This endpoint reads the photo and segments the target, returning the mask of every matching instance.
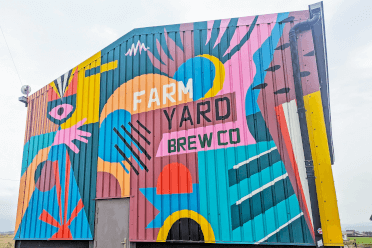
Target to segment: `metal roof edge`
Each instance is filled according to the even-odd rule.
[[[270,14],[262,14],[260,15],[247,16],[228,18],[222,19],[210,20],[195,22],[183,23],[173,24],[158,26],[154,26],[138,28],[133,29],[116,40],[101,50],[102,51],[109,51],[137,35],[153,34],[160,33],[164,33],[164,29],[166,29],[168,33],[171,32],[179,32],[179,26],[182,25],[188,26],[190,28],[185,28],[181,31],[193,31],[198,30],[207,29],[207,21],[218,21],[232,19],[236,19],[244,17],[252,17],[266,15],[272,15]],[[275,13],[273,14],[289,13],[293,13],[307,11],[309,10],[300,10],[298,11],[291,11],[285,12]],[[259,21],[255,24],[261,24],[268,22]],[[204,25],[206,28],[199,28]],[[297,20],[292,20],[295,21]],[[237,25],[240,26],[242,25]]]
[[[137,35],[141,35],[159,33],[164,33],[164,29],[166,29],[168,33],[171,32],[176,32],[180,31],[179,28],[180,25],[183,25],[187,28],[183,28],[182,31],[192,31],[196,30],[207,29],[207,21],[200,21],[198,22],[193,22],[185,23],[173,24],[158,26],[153,26],[138,28],[133,29],[99,51],[103,54],[119,46],[123,43],[127,41]],[[211,21],[218,21],[232,19],[243,18],[241,17],[235,17],[233,18],[217,19]],[[308,10],[300,10],[298,11],[288,11],[292,13],[307,11]],[[255,23],[258,24],[266,23],[267,22],[259,21]],[[33,95],[40,90],[46,86],[44,86],[32,94]],[[87,60],[96,55],[93,55],[88,58],[82,62],[82,63]],[[200,28],[201,26],[205,26],[205,28]],[[260,14],[263,15],[271,15],[269,14]],[[253,16],[244,16],[247,17],[255,17]],[[200,27],[195,29],[195,26]],[[280,12],[283,13],[288,13],[286,12]],[[281,14],[279,13],[273,13],[276,14]],[[71,67],[73,68],[77,66]],[[258,16],[260,15],[255,15]]]

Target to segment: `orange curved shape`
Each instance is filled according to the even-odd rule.
[[[102,160],[99,156],[98,158],[97,168],[97,172],[105,172],[109,173],[115,177],[118,181],[121,189],[121,197],[129,197],[130,195],[130,172],[129,174],[125,172],[121,164],[119,163],[111,163],[107,161]],[[127,168],[131,168],[130,167],[125,160],[123,163],[125,164]],[[98,190],[98,185],[97,187],[97,192]]]
[[[192,179],[191,174],[188,168],[184,165],[180,163],[175,162],[165,166],[159,176],[157,182],[157,194],[173,194],[192,193],[193,189],[192,184]]]
[[[100,118],[100,123],[111,113],[118,109],[122,109],[126,110],[132,114],[140,113],[172,106],[193,101],[193,100],[189,92],[184,92],[182,88],[179,88],[179,83],[175,80],[166,76],[157,74],[145,74],[134,78],[121,85],[111,96],[107,101],[102,111]]]
[[[35,188],[35,182],[34,178],[37,167],[40,163],[47,160],[50,149],[50,146],[39,151],[37,155],[36,155],[24,174],[22,176],[20,182],[19,194],[17,212],[16,221],[15,234],[18,229],[24,215],[27,209],[30,200]]]

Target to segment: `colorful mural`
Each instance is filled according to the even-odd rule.
[[[104,69],[105,64],[100,65],[100,52],[91,58],[66,73],[29,98],[29,104],[25,145],[23,157],[20,190],[17,215],[15,239],[22,240],[22,239],[59,240],[68,239],[89,240],[93,239],[95,211],[95,191],[90,188],[95,189],[97,170],[97,157],[99,123],[98,125],[100,70],[94,75],[89,74],[92,67],[100,66]]]
[[[187,240],[207,242],[270,243],[294,243],[313,244],[313,230],[309,196],[304,168],[299,170],[289,134],[292,130],[288,123],[298,125],[297,112],[292,112],[294,101],[293,79],[285,78],[291,70],[289,63],[275,57],[286,55],[290,62],[289,40],[283,33],[289,34],[290,21],[308,18],[308,12],[296,12],[163,27],[160,34],[148,36],[136,35],[123,44],[124,56],[119,54],[124,71],[131,73],[128,80],[117,83],[113,74],[108,82],[113,85],[112,94],[101,100],[99,163],[115,172],[106,176],[106,184],[101,178],[101,185],[113,185],[113,190],[107,189],[103,197],[131,196],[130,240],[135,241],[146,241]],[[122,172],[117,173],[115,168],[121,168]],[[316,78],[316,66],[313,71]],[[310,45],[307,49],[314,50]]]
[[[288,33],[293,24],[309,18],[309,11],[295,12],[139,29],[134,30],[50,84],[43,91],[47,98],[36,94],[29,99],[30,103],[17,218],[16,239],[93,239],[95,206],[94,199],[130,197],[130,241],[190,241],[211,243],[294,244],[312,245],[314,238],[311,206],[295,97]],[[318,93],[320,89],[311,31],[306,31],[306,42],[299,43],[304,95],[308,96]]]

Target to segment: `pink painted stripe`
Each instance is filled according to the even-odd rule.
[[[269,14],[265,15],[260,15],[258,18],[256,23],[259,24],[275,23],[277,20],[277,14]]]
[[[226,61],[224,65],[225,69],[225,79],[223,87],[221,91],[216,95],[222,95],[232,91],[236,93],[237,108],[242,108],[245,104],[245,95],[248,89],[252,83],[256,72],[256,68],[253,60],[253,56],[256,51],[261,47],[263,43],[271,34],[274,25],[262,25],[259,33],[257,27],[254,28],[252,32],[249,40],[241,47],[240,51],[232,56],[230,60]],[[247,33],[247,29],[243,27],[236,30],[237,37],[243,37]],[[237,89],[231,90],[232,87]]]
[[[179,29],[181,32],[184,31],[190,31],[194,29],[194,23],[183,23],[185,24],[181,24]]]
[[[197,139],[196,150],[189,151],[188,149],[177,152],[171,153],[172,155],[229,147],[236,146],[230,144],[223,146],[219,146],[217,140],[217,132],[219,131],[239,128],[242,139],[238,146],[247,145],[256,143],[247,126],[244,105],[245,107],[245,101],[246,93],[253,81],[256,72],[256,68],[253,62],[253,55],[270,35],[274,25],[266,25],[261,28],[259,33],[256,27],[252,32],[250,39],[240,48],[240,53],[236,53],[233,57],[224,64],[225,74],[225,80],[222,90],[216,95],[223,95],[231,92],[235,92],[236,100],[236,107],[237,119],[235,122],[225,123],[207,127],[203,127],[164,134],[160,143],[156,157],[165,156],[169,156],[168,149],[168,140],[193,135],[197,136],[212,133],[212,143],[211,147],[201,148],[200,144]],[[247,31],[239,28],[240,35],[244,35]],[[227,137],[222,136],[222,142],[225,142]],[[247,58],[249,59],[241,59],[241,57]]]
[[[213,48],[217,46],[220,42],[222,37],[225,32],[228,25],[231,19],[223,19],[222,21],[221,19],[220,27],[220,31],[216,41],[213,47]]]
[[[251,25],[255,17],[256,16],[251,16],[249,17],[245,17],[239,18],[237,25],[238,26],[235,31],[233,36],[230,42],[229,48],[228,48],[223,56],[224,56],[230,52],[235,46],[239,44],[242,39],[247,33],[249,29],[249,27],[238,27],[240,26],[244,26]],[[238,31],[240,30],[243,30],[243,32]]]
[[[209,40],[210,40],[213,26],[214,22],[215,21],[208,21],[207,24],[207,39],[205,45],[208,44]]]
[[[248,130],[248,128],[241,122],[234,122],[218,124],[213,126],[202,127],[194,129],[184,130],[179,131],[170,133],[164,133],[157,152],[156,157],[168,156],[172,155],[189,153],[203,151],[219,149],[221,148],[234,147],[245,145],[254,144],[256,143],[254,139]],[[195,145],[196,149],[189,150],[187,145],[184,146],[185,150],[179,149],[181,151],[177,152],[168,153],[168,140],[173,139],[177,139],[181,137],[186,137],[194,135],[197,137],[192,141],[196,141]],[[241,140],[238,144],[229,144],[229,130],[239,128]],[[206,142],[204,148],[201,147],[199,140],[199,134],[202,140],[205,133],[209,139],[211,133],[212,133],[212,145],[208,148]],[[227,145],[218,145],[217,131],[227,130],[227,132],[220,134],[220,140],[222,143],[227,142]],[[233,135],[233,140],[236,141],[236,134]]]
[[[251,25],[254,20],[256,16],[250,16],[248,17],[243,17],[239,18],[237,25],[238,26],[247,25]]]

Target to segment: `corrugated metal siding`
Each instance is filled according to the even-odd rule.
[[[28,110],[25,143],[22,165],[21,180],[17,215],[15,240],[48,240],[59,239],[92,240],[94,231],[95,205],[95,196],[97,169],[98,133],[99,132],[98,117],[99,104],[95,97],[95,92],[99,92],[99,81],[85,76],[85,67],[90,63],[95,63],[100,54],[98,54],[73,69],[29,97],[28,101],[29,105]]]
[[[302,185],[305,181],[303,173],[299,175],[291,144],[278,128],[277,114],[281,105],[294,99],[292,72],[288,37],[289,29],[297,22],[308,19],[308,11],[224,20],[214,22],[189,24],[185,27],[164,27],[140,31],[102,51],[103,57],[109,62],[118,60],[118,70],[107,73],[102,79],[100,126],[100,157],[112,171],[102,179],[103,190],[102,197],[114,197],[127,196],[123,191],[130,183],[131,201],[130,237],[132,241],[164,241],[168,239],[189,241],[254,243],[258,242],[307,244],[312,243],[311,233],[312,229],[308,205]],[[247,166],[238,170],[238,179],[234,178],[233,166],[266,153],[256,165],[255,171],[247,174]],[[193,96],[183,93],[179,96],[180,87],[186,87],[191,77],[193,85]],[[255,83],[254,87],[270,83],[270,90],[264,89],[260,96],[248,88]],[[202,148],[198,139],[211,134],[216,141]],[[292,91],[274,94],[274,89],[281,90],[291,83]],[[254,198],[237,204],[238,200],[254,192]],[[184,142],[186,147],[170,146],[168,142]],[[271,186],[264,194],[256,192],[267,186],[265,182]],[[210,108],[205,118],[197,112]],[[251,94],[253,103],[247,103],[246,94]],[[230,111],[228,119],[221,118],[226,112],[228,107]],[[218,135],[225,134],[224,141],[218,142]],[[216,100],[222,100],[219,107],[215,107]],[[119,174],[123,181],[114,179]],[[168,91],[172,94],[171,99],[166,95]],[[285,130],[289,129],[284,118]],[[234,138],[237,132],[241,132],[239,137]],[[278,64],[282,68],[276,71]],[[192,143],[189,148],[189,138]]]
[[[47,102],[45,96],[41,108],[31,104],[34,96],[30,100],[17,223],[17,239],[92,239],[94,224],[94,199],[130,197],[130,240],[146,242],[176,240],[187,242],[291,244],[308,245],[313,243],[312,214],[295,98],[288,33],[292,26],[309,18],[309,11],[294,12],[138,29],[132,31],[52,83],[39,93],[49,90]],[[300,58],[304,95],[320,92],[311,31],[307,31],[299,37]],[[52,175],[58,167],[64,183],[72,182],[71,190],[74,200],[57,184],[51,184],[46,197],[33,186],[39,180],[35,176],[38,169],[51,175],[42,182],[58,182],[57,177]],[[42,213],[44,207],[33,200],[35,194],[51,200],[49,215]],[[74,225],[62,219],[70,213],[73,217],[73,205],[79,210],[80,222]],[[36,233],[24,232],[34,225],[40,228]],[[64,111],[73,111],[64,116],[63,121],[58,120],[65,112],[58,110],[63,104]],[[43,124],[42,119],[56,124]],[[42,137],[47,142],[34,142]],[[28,215],[40,216],[38,220]],[[68,87],[63,86],[67,77]],[[66,208],[62,204],[68,198]]]
[[[47,111],[46,106],[49,86],[46,86],[41,89],[33,94],[28,98],[28,103],[29,105],[27,113],[27,117],[25,137],[25,143],[27,143],[32,136],[36,136],[41,134],[53,132],[57,131],[58,126],[46,118],[47,115],[46,112]]]

